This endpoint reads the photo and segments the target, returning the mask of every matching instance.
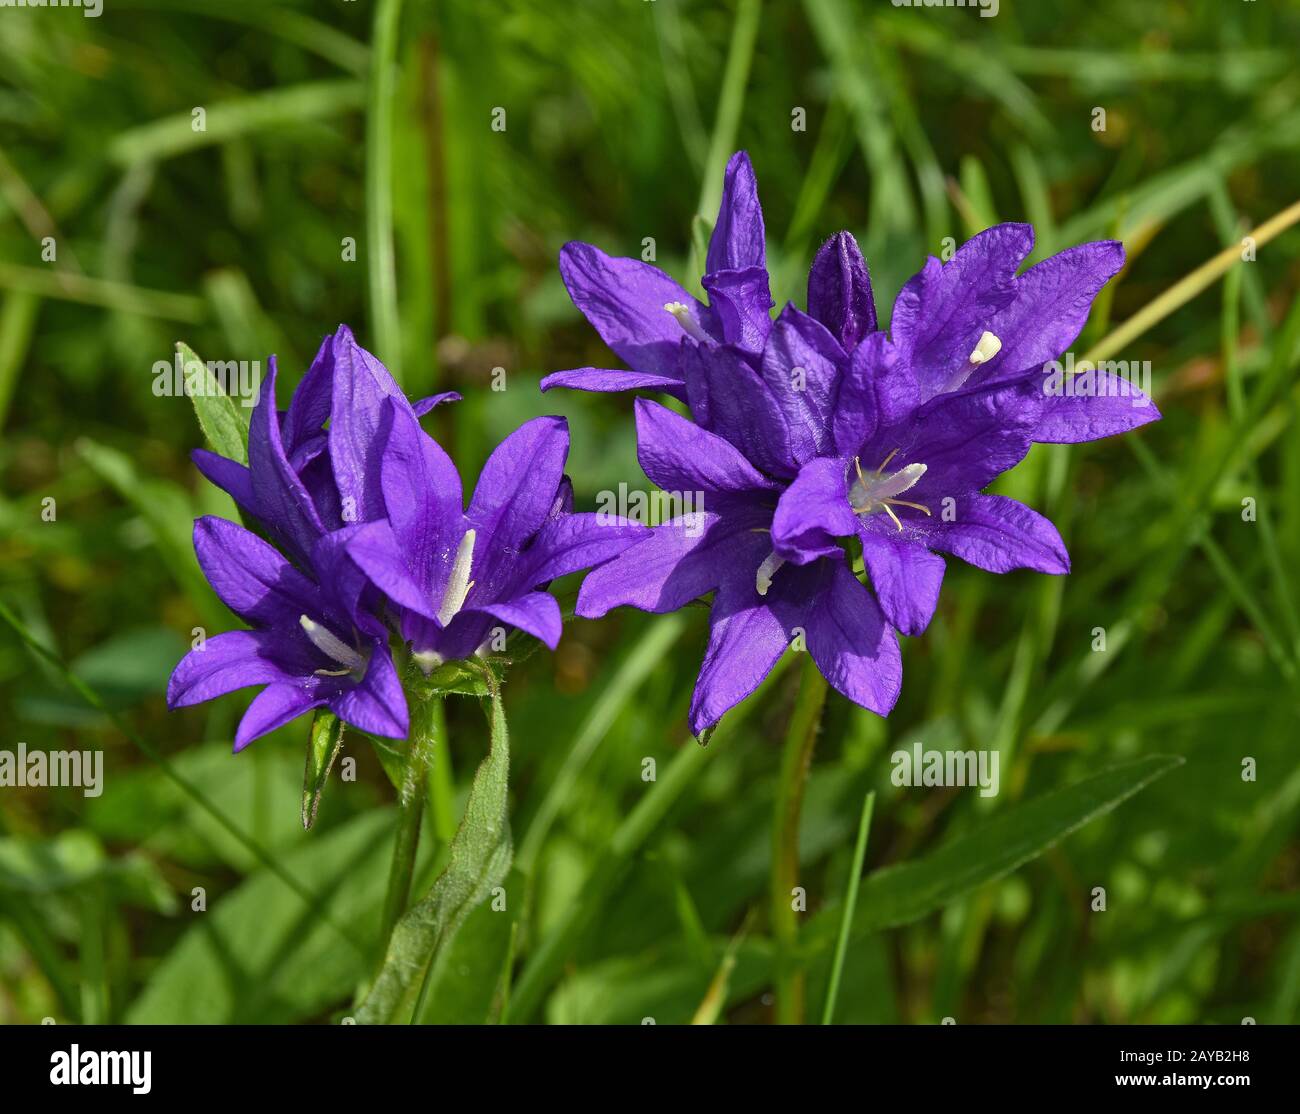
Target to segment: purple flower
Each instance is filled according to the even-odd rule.
[[[391,402],[385,407],[382,461],[378,472],[386,518],[360,527],[346,542],[347,553],[396,606],[401,635],[426,673],[445,661],[466,658],[490,646],[494,630],[521,629],[555,649],[561,633],[560,605],[544,588],[552,579],[601,563],[648,534],[646,528],[619,518],[572,513],[572,491],[563,471],[568,449],[568,427],[562,418],[542,417],[525,423],[495,449],[484,466],[467,511],[462,509],[461,481],[452,462],[406,410]]]
[[[409,724],[405,694],[390,647],[390,632],[426,673],[443,661],[465,658],[485,648],[494,630],[521,629],[554,648],[562,632],[559,605],[544,589],[551,580],[609,558],[648,532],[621,519],[571,513],[572,493],[563,469],[569,438],[562,418],[540,418],[525,424],[493,451],[467,513],[462,507],[460,478],[445,452],[419,426],[419,417],[452,394],[410,403],[385,368],[342,327],[325,342],[284,413],[276,405],[276,365],[272,359],[250,422],[247,466],[200,449],[194,456],[203,474],[229,493],[271,541],[222,519],[207,517],[196,521],[194,535],[199,564],[219,597],[254,629],[217,634],[187,655],[175,669],[167,691],[170,708],[198,703],[243,687],[263,685],[237,729],[235,750],[314,707],[326,707],[362,732],[405,738]]]
[[[1057,575],[1069,571],[1069,557],[1054,525],[1028,507],[982,490],[1024,458],[1033,441],[1082,442],[1133,428],[1160,416],[1147,397],[1099,371],[1091,393],[1051,392],[1051,362],[1078,337],[1097,291],[1123,265],[1123,246],[1113,242],[1080,245],[1016,275],[1033,246],[1032,228],[1007,224],[976,235],[945,265],[932,257],[897,297],[889,336],[879,330],[867,266],[851,234],[839,232],[819,249],[809,274],[807,314],[789,304],[772,323],[755,297],[729,319],[718,304],[691,307],[674,341],[650,310],[668,280],[650,267],[609,259],[582,245],[566,247],[566,280],[576,303],[637,374],[587,370],[550,375],[543,384],[603,390],[656,386],[688,404],[695,424],[641,399],[637,404],[639,456],[647,477],[672,492],[699,493],[706,511],[672,521],[587,576],[577,611],[592,618],[623,604],[661,613],[713,592],[709,644],[691,705],[690,724],[698,735],[755,688],[792,641],[807,649],[831,684],[847,697],[883,715],[892,710],[902,678],[896,631],[919,635],[935,612],[948,553],[994,573],[1022,567]],[[762,263],[762,221],[748,159],[733,157],[709,264]],[[637,271],[637,283],[616,282],[601,267]],[[569,274],[574,257],[588,265],[579,284]],[[871,592],[852,571],[859,552]],[[714,327],[732,318],[746,322],[742,332]]]
[[[661,390],[685,401],[683,341],[733,345],[748,354],[761,351],[771,325],[770,312],[773,304],[765,262],[764,226],[754,173],[747,154],[739,151],[728,163],[719,215],[709,245],[702,285],[709,297],[708,306],[701,303],[660,269],[635,259],[610,257],[592,245],[576,242],[566,244],[560,254],[560,271],[572,298],[610,348],[631,367],[631,371],[585,368],[556,372],[542,379],[542,391],[558,386],[594,391],[617,391],[641,387]]]

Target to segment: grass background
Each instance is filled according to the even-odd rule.
[[[152,367],[184,339],[207,359],[256,361],[276,352],[287,392],[327,331],[343,321],[395,367],[412,396],[456,388],[466,399],[426,422],[470,477],[501,435],[541,412],[568,416],[579,505],[622,482],[641,486],[627,397],[536,393],[541,374],[610,358],[566,298],[554,261],[568,238],[632,256],[653,236],[660,265],[686,280],[695,215],[713,216],[725,156],[746,147],[759,173],[776,298],[802,300],[805,269],[822,238],[849,227],[867,252],[881,315],[925,256],[998,220],[1032,220],[1041,256],[1087,238],[1122,237],[1131,262],[1097,302],[1081,351],[1252,227],[1295,201],[1300,181],[1300,6],[1293,2],[1002,3],[998,17],[885,3],[634,0],[271,3],[105,0],[105,15],[6,8],[0,18],[0,595],[30,639],[69,662],[96,701],[0,625],[0,748],[103,748],[106,792],[0,788],[0,1021],[337,1021],[372,974],[393,826],[393,791],[370,744],[348,735],[357,781],[332,780],[311,834],[298,821],[305,720],[231,758],[229,742],[244,696],[169,715],[161,695],[194,629],[235,625],[200,578],[188,541],[195,514],[232,512],[186,459],[202,441],[187,400],[154,396]],[[800,860],[811,922],[837,924],[865,792],[878,791],[865,866],[874,873],[958,842],[960,860],[926,899],[918,876],[871,873],[864,884],[834,1017],[848,1022],[1295,1022],[1300,1008],[1299,675],[1300,443],[1295,426],[1297,232],[1290,231],[1122,348],[1116,358],[1150,361],[1163,421],[1125,438],[1077,447],[1040,447],[997,487],[1049,513],[1070,545],[1072,576],[991,575],[951,562],[939,613],[924,637],[904,641],[904,693],[887,722],[831,696],[804,806]],[[668,619],[629,613],[568,625],[560,650],[518,663],[505,693],[512,729],[511,813],[517,844],[506,915],[474,912],[436,978],[426,1020],[492,1021],[512,986],[514,1019],[593,1022],[770,1021],[773,951],[767,895],[775,790],[799,669],[784,668],[703,752],[684,725],[707,616],[699,607]],[[891,786],[889,753],[913,743],[1000,750],[1001,794]],[[1120,760],[1183,757],[1186,762],[1055,846],[1067,790]],[[487,746],[481,709],[466,699],[449,708],[456,802]],[[1040,825],[1026,864],[995,862],[1028,801]],[[421,888],[436,872],[457,816],[445,809],[426,824]],[[800,952],[812,1020],[822,1016],[830,950]],[[382,281],[391,225],[394,283]]]

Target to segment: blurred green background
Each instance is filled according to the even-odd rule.
[[[568,416],[579,506],[623,481],[639,486],[629,397],[536,392],[543,373],[611,359],[567,299],[554,260],[568,238],[632,256],[653,236],[660,265],[686,281],[694,216],[713,216],[725,156],[745,147],[758,172],[777,300],[802,300],[805,269],[821,239],[848,227],[864,244],[883,321],[898,287],[925,259],[997,220],[1032,220],[1040,257],[1087,238],[1122,237],[1131,263],[1099,299],[1079,352],[1300,195],[1300,4],[1191,0],[1001,3],[999,14],[834,1],[708,3],[685,0],[232,2],[105,0],[105,14],[5,8],[0,21],[0,602],[95,693],[94,704],[0,624],[0,748],[103,748],[106,790],[0,788],[0,1021],[338,1021],[372,974],[394,825],[393,791],[370,744],[348,735],[357,781],[332,780],[311,833],[298,820],[306,720],[230,756],[243,695],[169,715],[162,692],[194,629],[237,625],[202,582],[188,540],[195,514],[234,512],[187,461],[202,440],[187,399],[154,396],[152,369],[183,339],[208,360],[280,360],[282,404],[325,333],[343,321],[396,368],[412,396],[456,388],[466,397],[426,422],[470,477],[502,434],[541,412]],[[1300,726],[1300,443],[1295,426],[1297,231],[1289,231],[1124,347],[1117,358],[1150,361],[1163,421],[1131,436],[1079,447],[1040,447],[998,487],[1049,513],[1069,543],[1072,576],[990,575],[951,562],[939,613],[924,637],[904,641],[904,693],[888,722],[831,695],[803,809],[800,877],[808,1020],[820,1019],[864,794],[878,794],[835,1020],[849,1022],[1293,1022],[1300,1019]],[[672,619],[629,613],[568,625],[560,650],[518,663],[508,683],[516,853],[506,916],[481,907],[466,924],[436,979],[425,1020],[499,1019],[569,1022],[771,1021],[773,957],[769,893],[775,789],[800,670],[785,667],[700,751],[684,725],[707,614],[695,607]],[[1002,792],[893,787],[888,755],[918,739],[933,748],[998,748]],[[1125,802],[1070,791],[1114,764],[1161,755],[1186,759]],[[486,748],[482,711],[468,698],[449,707],[457,800]],[[397,332],[371,297],[391,207]],[[421,893],[439,866],[455,815],[426,824]]]

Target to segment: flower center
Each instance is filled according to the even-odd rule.
[[[987,330],[982,332],[975,348],[968,358],[968,364],[953,375],[943,389],[942,393],[958,389],[963,385],[975,369],[992,359],[1000,352],[1002,345],[1001,339]]]
[[[458,546],[451,572],[436,616],[444,629],[460,611],[474,582],[470,580],[471,565],[476,537],[475,529],[467,529]],[[414,651],[412,657],[426,676],[444,662],[444,658],[435,650]]]
[[[333,661],[344,667],[338,670],[316,669],[315,674],[321,676],[343,676],[355,673],[365,673],[366,659],[356,650],[342,641],[324,626],[314,621],[305,614],[300,616],[300,625],[306,635],[316,648]]]
[[[664,310],[673,315],[685,333],[700,342],[708,342],[710,338],[704,332],[694,318],[688,305],[682,302],[669,302],[664,305]]]
[[[884,510],[893,521],[901,533],[904,527],[894,511],[893,506],[906,506],[930,515],[930,509],[922,504],[896,498],[911,488],[921,479],[927,469],[925,464],[913,463],[893,472],[885,472],[886,467],[899,450],[895,448],[885,459],[877,469],[869,473],[863,473],[858,457],[853,459],[857,477],[849,491],[849,501],[853,512],[865,516]]]

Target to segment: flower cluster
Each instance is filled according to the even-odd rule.
[[[752,167],[743,151],[732,157],[701,283],[710,300],[704,305],[656,267],[576,242],[564,246],[559,266],[573,301],[630,370],[585,368],[556,372],[541,384],[604,392],[649,387],[686,403],[693,422],[645,398],[636,400],[639,459],[649,479],[668,490],[703,492],[704,529],[694,516],[664,524],[588,576],[579,595],[578,614],[594,618],[621,604],[664,613],[713,592],[709,642],[689,713],[693,731],[702,732],[755,689],[790,643],[801,640],[829,682],[845,696],[883,715],[892,710],[902,682],[897,631],[912,636],[925,630],[936,608],[947,553],[988,571],[1068,572],[1069,558],[1055,526],[1027,506],[982,490],[1025,457],[1032,442],[1080,442],[1119,433],[1160,417],[1149,399],[1098,370],[1091,393],[1052,392],[1048,367],[1079,335],[1098,290],[1124,265],[1123,245],[1113,241],[1078,245],[1017,274],[1035,243],[1029,225],[1001,224],[970,239],[944,264],[932,256],[898,295],[887,334],[879,329],[868,268],[852,235],[841,231],[819,249],[809,273],[806,313],[789,304],[772,320],[761,208]],[[854,571],[858,551],[870,590]]]
[[[192,705],[249,685],[265,685],[243,716],[235,738],[235,750],[307,711],[324,706],[361,731],[402,739],[410,727],[406,699],[393,649],[427,673],[443,662],[468,658],[484,650],[496,631],[522,630],[554,648],[561,634],[560,606],[545,589],[551,580],[605,561],[648,533],[643,526],[572,512],[572,489],[564,472],[569,436],[563,419],[544,416],[523,424],[493,451],[465,510],[459,473],[444,451],[419,425],[420,417],[454,393],[410,403],[385,368],[342,327],[326,339],[284,413],[276,407],[276,362],[272,359],[250,422],[247,466],[201,449],[193,457],[202,474],[229,494],[262,535],[220,518],[202,517],[195,523],[194,542],[200,565],[219,598],[253,628],[214,635],[180,661],[169,682],[168,706]]]

